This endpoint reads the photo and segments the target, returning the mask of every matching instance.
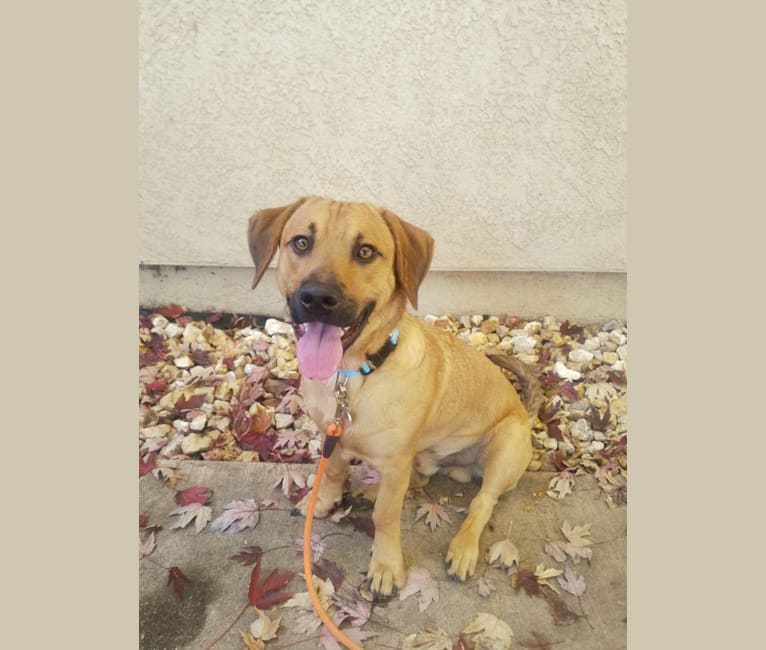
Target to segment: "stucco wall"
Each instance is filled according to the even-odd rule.
[[[314,194],[379,203],[432,232],[437,242],[433,269],[539,271],[624,271],[626,263],[626,0],[508,1],[294,1],[141,0],[140,4],[139,213],[141,263],[250,267],[244,232],[247,219],[255,209],[286,203],[301,195]]]

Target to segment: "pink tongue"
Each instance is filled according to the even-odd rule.
[[[305,333],[298,339],[296,351],[301,374],[309,378],[323,380],[329,378],[340,366],[343,350],[341,340],[342,332],[341,328],[319,322],[304,323]]]

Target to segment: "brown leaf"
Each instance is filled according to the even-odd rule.
[[[249,546],[244,546],[240,552],[230,558],[246,566],[254,564],[261,558],[263,551],[261,547],[256,545],[247,545]]]
[[[539,595],[540,590],[540,586],[533,571],[525,568],[519,568],[519,570],[511,576],[511,585],[516,592],[523,588],[528,596],[532,596]]]
[[[556,624],[563,624],[571,622],[579,618],[578,614],[570,610],[563,598],[557,594],[550,587],[543,586],[540,591],[548,603],[553,619]]]
[[[182,572],[179,567],[173,566],[168,569],[169,574],[168,585],[172,585],[173,590],[179,601],[183,600],[184,583],[189,583],[190,581]]]
[[[361,516],[351,516],[347,518],[356,529],[368,535],[369,537],[374,538],[375,534],[375,528],[373,520],[369,517]]]

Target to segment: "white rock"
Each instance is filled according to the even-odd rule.
[[[183,355],[184,356],[177,357],[174,361],[174,365],[179,368],[188,368],[192,366],[193,362],[189,356]]]
[[[141,438],[145,439],[150,438],[161,437],[165,437],[171,430],[171,426],[167,424],[161,424],[148,427],[140,428],[139,432]]]
[[[612,370],[619,372],[624,372],[625,370],[625,362],[620,360],[614,363],[610,366]]]
[[[167,338],[170,339],[180,336],[184,329],[175,323],[170,323],[165,327],[164,332]]]
[[[524,330],[530,334],[538,334],[542,328],[542,324],[538,321],[530,321],[524,326]]]
[[[556,450],[558,447],[558,441],[554,438],[547,438],[544,442],[544,447],[547,449],[552,450]]]
[[[291,324],[275,319],[271,318],[266,321],[264,326],[264,330],[267,335],[272,336],[276,334],[280,334],[286,336],[294,337],[294,330]]]
[[[587,339],[583,344],[583,348],[589,351],[594,352],[600,348],[601,343],[598,337],[591,337]]]
[[[293,416],[289,414],[277,413],[274,417],[275,427],[278,429],[283,429],[289,427],[293,424],[294,420]]]
[[[569,441],[560,441],[558,445],[559,449],[562,449],[568,456],[574,453],[575,449],[574,445]]]
[[[583,376],[579,371],[573,370],[564,365],[561,361],[558,361],[554,364],[553,369],[554,373],[560,378],[570,380],[578,380]]]
[[[188,343],[197,342],[200,337],[202,333],[201,329],[192,323],[188,323],[185,327],[183,331],[183,342]]]
[[[593,359],[594,355],[593,353],[583,348],[581,348],[574,350],[570,351],[568,357],[570,361],[578,363],[589,362]]]
[[[581,441],[586,442],[593,439],[593,433],[587,420],[581,418],[575,422],[570,429],[570,434],[576,437]]]
[[[542,324],[543,328],[551,330],[559,330],[560,326],[559,322],[552,316],[545,316]]]
[[[510,330],[511,329],[504,325],[498,325],[497,330],[496,328],[495,333],[502,339],[509,335]]]
[[[627,341],[627,337],[618,330],[614,330],[610,334],[609,340],[613,342],[619,346],[624,345]]]
[[[161,451],[160,454],[165,457],[171,457],[182,453],[182,443],[184,438],[183,434],[178,433]]]
[[[190,422],[185,420],[177,419],[173,421],[173,427],[177,432],[182,433],[188,433],[190,430]]]
[[[207,422],[207,416],[204,414],[199,414],[191,420],[190,425],[191,432],[192,431],[198,432],[203,430]]]
[[[205,435],[201,435],[197,433],[192,433],[186,436],[185,436],[181,444],[181,449],[184,454],[190,455],[210,450],[213,446],[214,442],[210,436]]]
[[[535,364],[539,359],[539,355],[535,354],[518,353],[517,356],[519,360],[527,364]]]
[[[612,320],[602,325],[602,332],[609,332],[616,329],[624,327],[622,323],[618,320]]]
[[[593,436],[596,441],[604,442],[608,439],[605,433],[600,431],[595,431]]]
[[[228,429],[230,425],[230,419],[228,416],[218,415],[214,415],[209,418],[208,422],[208,426],[217,429],[222,432]]]
[[[603,361],[608,364],[611,365],[618,361],[618,354],[615,352],[603,352]]]
[[[153,328],[152,331],[157,331],[155,332],[160,333],[165,330],[169,322],[168,319],[161,315],[157,315],[151,320]]]
[[[481,315],[472,315],[470,319],[471,324],[475,326],[480,326],[483,321],[483,316]]]
[[[588,446],[586,450],[589,453],[594,453],[603,450],[605,446],[604,442],[598,441],[592,441]]]
[[[471,321],[470,317],[466,315],[462,315],[459,320],[461,328],[470,329],[471,327]]]
[[[535,349],[537,342],[533,336],[525,335],[515,336],[511,339],[513,346],[514,353],[522,353],[531,354]]]

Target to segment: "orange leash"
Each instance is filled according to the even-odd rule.
[[[313,516],[318,496],[319,487],[326,468],[327,461],[343,431],[340,421],[333,421],[328,427],[318,468],[309,501],[304,529],[303,563],[305,578],[309,596],[316,612],[324,624],[336,639],[342,643],[350,650],[362,650],[362,648],[349,638],[337,627],[323,607],[314,584],[311,557],[311,533]]]

